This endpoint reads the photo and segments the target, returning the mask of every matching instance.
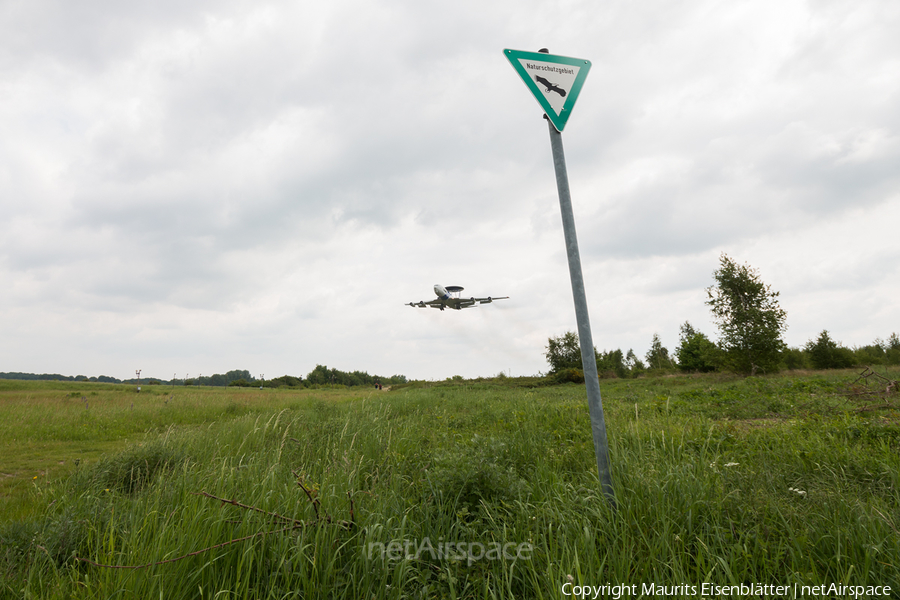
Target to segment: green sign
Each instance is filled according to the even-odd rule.
[[[529,88],[558,132],[562,132],[570,115],[591,66],[590,61],[586,60],[537,52],[533,52],[505,49],[504,54]]]

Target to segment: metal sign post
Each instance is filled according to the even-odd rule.
[[[581,264],[561,134],[548,122],[552,153],[557,183],[569,269],[575,308],[592,432],[600,482],[605,495],[615,504],[615,499],[609,464],[608,443],[600,389]]]
[[[505,54],[543,108],[548,121],[567,255],[569,271],[573,294],[593,439],[600,482],[604,494],[614,507],[616,503],[610,468],[607,436],[583,278],[561,134],[590,66],[590,61],[546,54],[546,50],[536,53],[506,50]],[[557,106],[547,99],[554,94],[569,100]],[[561,77],[569,71],[569,79]],[[539,73],[551,73],[543,78]]]

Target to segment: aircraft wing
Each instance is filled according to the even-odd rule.
[[[439,299],[428,301],[421,301],[417,303],[413,302],[407,303],[408,306],[424,308],[428,307],[437,308],[441,308],[443,302]]]
[[[503,299],[507,299],[510,297],[489,297],[485,298],[477,298],[473,299],[479,304],[482,304],[491,303],[494,301]]]
[[[457,309],[468,308],[480,304],[484,304],[491,303],[496,300],[504,299],[508,299],[508,297],[494,297],[478,298],[472,297],[470,298],[449,299],[448,304],[455,300],[455,302],[452,306]]]
[[[429,301],[423,301],[406,303],[409,306],[423,308],[429,307],[444,310],[445,307],[457,310],[474,306],[481,304],[485,304],[502,299],[507,299],[510,297],[495,297],[477,298],[473,297],[467,298],[460,298],[452,297],[445,300],[440,299],[436,299]]]

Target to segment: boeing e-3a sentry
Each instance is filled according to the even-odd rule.
[[[460,286],[443,286],[440,284],[435,284],[433,289],[438,299],[429,301],[411,302],[406,305],[423,308],[428,307],[437,308],[442,311],[448,307],[457,310],[474,306],[478,304],[484,304],[491,303],[496,300],[507,299],[510,297],[461,298],[460,293],[464,288]]]

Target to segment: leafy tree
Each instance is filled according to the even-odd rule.
[[[897,333],[892,333],[885,345],[885,362],[889,365],[895,365],[900,364],[900,338]]]
[[[358,386],[362,385],[369,386],[373,385],[377,382],[406,383],[406,377],[402,375],[395,375],[389,378],[370,375],[366,372],[354,371],[349,373],[341,371],[337,369],[330,369],[323,365],[317,365],[306,377],[304,385],[308,386],[317,385],[326,385],[330,384],[350,386]]]
[[[644,372],[646,368],[644,364],[634,353],[633,349],[629,349],[626,355],[625,361],[625,365],[632,377],[636,377]]]
[[[245,370],[232,370],[227,372],[224,376],[228,382],[233,381],[239,379],[243,379],[249,382],[253,382],[254,378],[249,371]]]
[[[805,349],[809,356],[813,367],[817,369],[824,369],[847,368],[854,366],[856,361],[853,352],[849,349],[842,346],[831,338],[827,330],[823,330],[815,342],[811,340],[806,344]]]
[[[886,353],[885,348],[886,344],[881,339],[876,339],[873,344],[860,347],[854,348],[853,352],[855,356],[857,364],[872,365],[881,365],[885,363]]]
[[[567,332],[557,337],[548,339],[548,345],[545,355],[550,365],[549,375],[557,375],[567,371],[574,370],[581,373],[583,368],[579,338],[576,332]],[[593,350],[599,376],[627,378],[631,375],[630,369],[626,365],[624,355],[620,349],[598,352],[595,346]],[[553,380],[566,381],[573,381],[579,378],[583,381],[583,375],[576,375],[569,373]]]
[[[285,375],[280,377],[267,380],[262,384],[266,387],[274,388],[287,387],[302,387],[303,383],[302,378]]]
[[[548,344],[545,356],[550,366],[550,373],[554,374],[566,369],[582,369],[582,359],[578,335],[574,332],[568,332],[555,338],[552,337],[548,339]]]
[[[691,372],[710,372],[717,369],[719,351],[715,344],[704,334],[695,330],[687,320],[680,328],[680,343],[675,352],[680,370]]]
[[[645,356],[648,367],[652,369],[666,369],[674,366],[673,362],[668,353],[668,349],[662,346],[658,333],[654,333],[650,349]]]
[[[787,369],[794,370],[808,368],[810,365],[808,354],[804,350],[799,348],[787,347],[782,350],[782,360],[784,365]]]
[[[770,286],[762,282],[757,271],[748,265],[739,265],[727,255],[721,254],[720,268],[712,273],[717,285],[707,288],[708,304],[720,330],[719,346],[725,353],[725,364],[736,371],[753,375],[759,371],[766,372],[777,371],[781,360],[780,354],[785,345],[781,337],[786,328],[786,312],[778,305],[779,292],[773,292]]]
[[[601,378],[610,377],[626,378],[630,375],[625,365],[623,353],[620,349],[612,351],[605,351],[599,354],[597,358],[597,369]]]

